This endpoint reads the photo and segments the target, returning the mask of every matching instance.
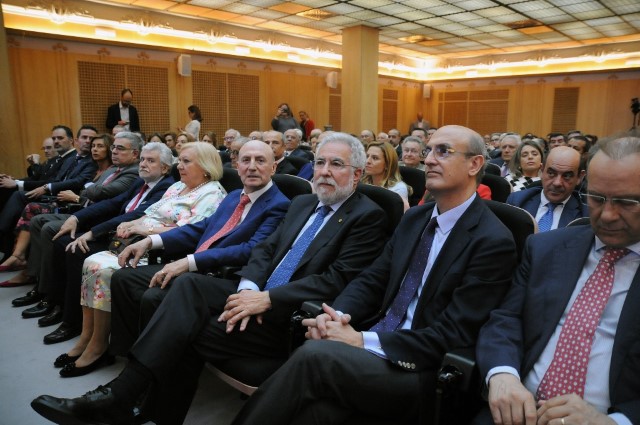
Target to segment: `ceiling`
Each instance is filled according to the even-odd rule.
[[[640,65],[640,0],[349,0],[345,1],[323,0],[109,0],[101,1],[69,0],[76,3],[119,6],[121,18],[126,14],[134,21],[142,19],[171,28],[180,27],[171,20],[191,19],[191,31],[207,31],[214,35],[258,39],[274,45],[293,45],[303,43],[307,47],[341,54],[341,30],[352,26],[363,25],[379,29],[380,61],[419,67],[419,63],[449,67],[468,64],[520,60],[533,57],[541,58],[591,55],[595,57],[621,52],[637,56]],[[9,0],[2,3],[27,2],[32,0]],[[58,0],[36,0],[31,3],[54,2]],[[92,16],[98,15],[91,9]]]
[[[278,0],[191,0],[183,1],[161,0],[111,0],[112,2],[174,13],[207,18],[233,24],[245,25],[274,32],[339,42],[344,28],[360,25],[379,28],[380,51],[411,56],[435,55],[445,57],[474,56],[535,49],[563,48],[597,44],[603,45],[640,39],[640,0],[634,0],[446,0],[351,0],[347,1],[309,0],[282,1]]]

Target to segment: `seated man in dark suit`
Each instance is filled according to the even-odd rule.
[[[112,298],[112,311],[111,352],[115,354],[126,354],[167,293],[173,280],[186,272],[213,273],[223,266],[242,266],[246,264],[253,248],[277,229],[291,203],[271,180],[275,166],[271,149],[261,141],[249,141],[240,148],[238,159],[238,173],[245,187],[229,193],[212,216],[200,222],[180,227],[158,235],[152,235],[139,242],[128,247],[122,252],[119,261],[123,268],[114,273],[111,284]],[[138,260],[150,249],[162,249],[165,254],[182,259],[165,264],[137,267]],[[245,196],[250,200],[239,204]],[[123,267],[130,262],[131,268]]]
[[[564,227],[575,219],[588,216],[588,207],[581,202],[575,189],[581,182],[585,174],[585,170],[581,169],[581,158],[578,152],[569,147],[561,146],[550,151],[543,165],[541,181],[543,187],[535,187],[512,193],[507,199],[506,203],[525,209],[536,219],[540,232]]]
[[[516,152],[522,141],[520,135],[513,133],[508,133],[500,138],[500,157],[493,158],[489,162],[500,167],[501,173],[500,175],[503,177],[509,174],[509,163],[512,157]]]
[[[140,124],[137,109],[131,104],[133,95],[131,89],[126,88],[121,91],[121,101],[109,107],[107,113],[106,126],[111,132],[115,126],[122,126],[125,131],[136,132],[140,132]]]
[[[282,174],[297,175],[299,170],[284,156],[285,148],[283,137],[283,134],[274,130],[272,131],[265,131],[263,134],[263,142],[270,146],[274,154],[276,165],[276,174]]]
[[[314,156],[311,151],[300,148],[300,144],[302,136],[302,131],[299,129],[290,129],[284,132],[285,154],[284,152],[285,157],[291,156],[304,158],[310,161],[314,160]]]
[[[444,354],[454,349],[474,346],[479,329],[507,291],[512,271],[516,264],[515,243],[510,232],[475,193],[484,168],[485,149],[482,137],[470,129],[459,126],[444,126],[435,132],[426,146],[426,185],[436,202],[408,210],[379,258],[346,287],[330,307],[324,305],[325,314],[303,321],[311,340],[298,349],[283,367],[257,389],[235,420],[236,424],[340,424],[354,415],[388,419],[396,423],[415,422],[421,409],[429,411],[435,397],[436,376]]]
[[[487,378],[489,407],[476,418],[476,424],[570,425],[575,424],[639,424],[640,417],[640,272],[640,137],[624,137],[599,142],[588,168],[589,190],[580,197],[589,205],[591,226],[577,226],[532,236],[527,242],[522,262],[514,276],[512,286],[501,307],[493,312],[489,321],[481,331],[477,349],[477,358],[481,376]]]
[[[58,328],[44,337],[45,344],[58,343],[74,337],[79,334],[82,322],[82,315],[79,300],[83,261],[90,255],[107,249],[111,239],[111,233],[120,223],[130,221],[142,216],[148,207],[159,200],[167,189],[175,180],[169,175],[172,164],[172,156],[168,147],[161,143],[149,143],[143,147],[140,153],[139,176],[128,190],[115,197],[98,202],[78,211],[66,219],[57,229],[47,249],[46,260],[50,275],[45,289],[36,287],[25,296],[12,301],[14,306],[22,306],[37,302],[47,296],[47,300],[37,304],[41,308],[50,309],[47,318],[62,322]]]
[[[132,408],[135,400],[151,386],[154,401],[148,402],[150,419],[167,423],[182,423],[196,388],[204,360],[215,363],[236,358],[267,358],[284,361],[288,354],[288,332],[290,316],[305,299],[331,300],[336,297],[353,278],[379,256],[384,240],[381,229],[387,225],[384,211],[367,197],[355,191],[366,161],[362,143],[345,133],[336,133],[324,139],[319,147],[315,167],[314,187],[316,194],[299,196],[294,199],[282,223],[275,232],[253,249],[249,262],[239,273],[242,278],[239,283],[194,273],[185,273],[174,280],[173,286],[130,352],[130,361],[120,376],[104,387],[72,400],[41,396],[32,402],[34,409],[47,418],[65,423],[79,420],[118,424],[132,422]]]

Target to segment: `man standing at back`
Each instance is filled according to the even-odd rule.
[[[135,132],[140,131],[140,124],[137,109],[131,104],[133,95],[131,89],[126,88],[121,91],[121,98],[119,102],[109,107],[107,113],[106,126],[111,132],[114,127],[118,125],[123,127],[124,131]]]
[[[588,207],[581,203],[575,190],[585,176],[585,171],[581,169],[581,156],[576,150],[565,146],[560,146],[550,151],[543,165],[542,174],[542,187],[535,187],[512,193],[507,199],[506,203],[525,209],[535,218],[541,232],[564,227],[575,219],[588,216]]]
[[[345,288],[330,308],[324,305],[325,314],[302,322],[309,328],[308,336],[314,341],[308,341],[270,378],[254,393],[236,419],[235,424],[337,424],[355,416],[382,418],[396,423],[415,422],[420,409],[429,410],[435,397],[436,374],[446,351],[474,346],[478,331],[507,290],[512,270],[516,263],[515,244],[511,234],[475,193],[477,184],[483,173],[485,148],[482,137],[470,129],[459,126],[445,126],[434,133],[426,148],[426,185],[436,202],[408,210],[380,257]]]
[[[478,366],[489,390],[489,406],[476,419],[476,424],[574,425],[579,424],[640,424],[640,274],[638,270],[640,263],[640,137],[623,137],[599,142],[588,168],[589,190],[580,197],[589,205],[590,226],[574,226],[556,231],[536,234],[528,239],[520,266],[514,275],[512,286],[501,307],[493,312],[490,320],[481,331],[477,349]]]
[[[314,186],[316,194],[296,196],[282,223],[274,233],[253,249],[249,262],[239,273],[242,278],[240,283],[187,272],[173,281],[173,286],[130,352],[131,360],[120,376],[109,384],[76,399],[61,399],[43,395],[31,403],[37,412],[52,420],[65,423],[80,419],[90,423],[122,424],[131,422],[133,402],[152,385],[156,398],[150,417],[161,423],[182,423],[196,388],[204,360],[216,363],[239,358],[264,358],[284,361],[288,354],[288,333],[290,316],[305,301],[311,299],[328,301],[335,298],[355,276],[377,258],[384,243],[383,230],[387,224],[384,211],[368,198],[355,191],[365,164],[364,149],[358,140],[344,133],[332,133],[320,143],[315,164]]]

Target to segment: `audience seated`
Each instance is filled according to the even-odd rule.
[[[500,167],[501,171],[501,176],[504,177],[510,173],[509,168],[509,164],[513,155],[518,148],[521,143],[521,139],[519,135],[514,133],[507,133],[501,137],[500,142],[500,150],[501,156],[490,160],[490,163],[494,164]]]
[[[270,146],[274,155],[276,164],[276,174],[284,174],[297,175],[298,169],[292,164],[288,158],[284,156],[285,151],[285,147],[282,133],[274,130],[265,131],[262,138],[263,142]]]
[[[398,194],[403,200],[405,207],[405,212],[409,207],[409,203],[408,199],[412,189],[404,183],[400,174],[398,166],[398,158],[394,148],[389,142],[372,142],[368,144],[367,153],[367,159],[365,167],[365,172],[361,181],[366,184],[370,184],[386,188]]]
[[[570,222],[577,218],[588,216],[588,208],[580,200],[575,188],[580,184],[585,174],[581,166],[580,154],[572,148],[565,146],[561,146],[551,150],[548,154],[542,169],[541,187],[535,187],[512,193],[507,200],[507,203],[527,210],[538,222],[540,232],[564,227]]]
[[[386,215],[374,202],[354,190],[361,176],[365,161],[364,149],[357,139],[342,133],[335,133],[325,138],[318,148],[314,181],[315,195],[300,195],[294,199],[282,223],[275,232],[253,250],[248,264],[238,273],[243,279],[239,282],[210,278],[194,273],[186,273],[175,280],[174,286],[158,309],[130,352],[130,362],[120,376],[89,398],[84,397],[70,401],[44,395],[32,403],[40,414],[65,420],[80,415],[86,420],[98,419],[112,423],[125,423],[132,420],[132,408],[135,401],[153,383],[147,414],[150,418],[168,423],[181,423],[191,401],[204,360],[215,362],[238,357],[267,357],[285,360],[288,352],[287,332],[291,313],[306,299],[331,300],[361,271],[377,258],[384,243],[379,231],[386,226]]]
[[[302,131],[298,128],[286,130],[284,133],[285,153],[284,152],[285,157],[293,156],[294,157],[301,157],[305,158],[309,161],[312,161],[314,157],[313,153],[309,150],[302,149],[299,147],[302,137]]]
[[[531,183],[540,180],[540,174],[542,165],[544,158],[544,152],[542,146],[535,142],[530,140],[525,140],[517,149],[509,163],[509,173],[505,178],[511,185],[514,192],[528,188]]]
[[[398,165],[414,168],[417,168],[421,170],[425,170],[425,165],[421,162],[424,158],[423,154],[425,147],[424,141],[416,137],[411,136],[404,139],[402,143],[402,159]],[[415,130],[419,132],[423,130]]]

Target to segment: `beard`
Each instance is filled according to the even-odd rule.
[[[354,190],[352,186],[348,184],[344,186],[339,186],[333,178],[320,177],[313,182],[314,190],[320,201],[326,205],[331,205],[345,200],[352,194]],[[320,185],[321,183],[327,185],[331,185],[334,189],[333,191]],[[348,181],[351,182],[352,178]]]

